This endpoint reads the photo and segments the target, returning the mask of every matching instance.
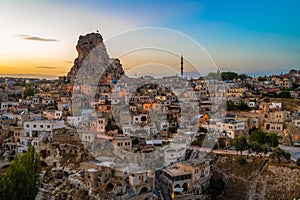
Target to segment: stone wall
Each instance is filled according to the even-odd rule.
[[[234,155],[218,155],[217,154],[213,171],[215,177],[222,177],[226,184],[224,193],[220,199],[244,199],[253,200],[274,199],[278,200],[295,199],[300,199],[300,167],[297,167],[292,161],[289,163],[283,163],[279,164],[274,160],[257,157],[246,158],[247,164],[238,164],[238,156]]]

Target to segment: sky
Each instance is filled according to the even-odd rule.
[[[59,76],[64,75],[70,70],[77,55],[75,47],[79,36],[98,30],[107,42],[107,50],[111,56],[119,57],[124,67],[128,70],[132,69],[137,65],[150,69],[152,63],[157,63],[158,69],[163,65],[168,69],[168,65],[179,66],[179,54],[183,54],[187,63],[200,56],[196,54],[206,54],[220,70],[242,72],[253,75],[270,74],[285,72],[292,68],[300,69],[300,14],[298,10],[300,6],[300,1],[294,0],[247,0],[243,1],[237,0],[208,0],[186,1],[146,1],[130,0],[126,1],[118,0],[88,1],[74,0],[70,1],[52,0],[39,1],[29,0],[0,0],[0,74],[15,74],[22,75],[29,74]],[[145,40],[152,41],[156,40],[157,44],[166,40],[177,44],[178,50],[170,48],[171,44],[163,47],[163,51],[166,52],[165,61],[162,55],[156,60],[157,56],[152,56],[149,60],[149,55],[159,54],[162,50],[157,47],[155,52],[149,53],[149,49],[127,54],[115,54],[119,47],[126,45],[125,41],[110,46],[110,39],[115,38],[121,34],[144,27],[157,27],[163,30],[174,30],[175,36],[164,38],[166,34],[155,32],[155,36],[142,32]],[[187,38],[201,46],[203,51],[199,52],[181,38],[176,40],[176,34],[181,34],[182,38]],[[128,37],[131,43],[137,42],[135,37]],[[126,46],[128,51],[133,49]]]

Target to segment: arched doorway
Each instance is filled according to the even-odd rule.
[[[184,183],[183,185],[183,189],[185,189],[182,191],[188,191],[189,187],[189,184],[188,183]]]
[[[112,183],[108,183],[107,187],[105,188],[109,191],[115,190],[114,189],[114,185]]]
[[[48,166],[46,162],[42,161],[41,162],[41,167],[47,167]]]
[[[141,119],[142,122],[146,122],[147,120],[146,116],[142,116]]]
[[[148,188],[144,187],[140,190],[140,194],[144,194],[148,193]]]

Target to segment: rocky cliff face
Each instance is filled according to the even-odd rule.
[[[224,200],[229,199],[236,200],[234,199],[263,200],[274,199],[278,200],[295,199],[300,199],[300,167],[294,166],[290,163],[280,165],[275,162],[255,157],[251,158],[249,157],[246,164],[239,164],[237,160],[238,156],[222,156],[218,155],[216,161],[214,168],[214,176],[221,177],[226,182],[224,194],[219,198]]]
[[[267,165],[262,173],[259,177],[257,182],[255,185],[254,195],[252,195],[252,199],[276,199],[280,200],[289,199],[300,199],[300,168],[298,167],[282,166],[275,164],[267,164]]]
[[[85,80],[87,79],[101,82],[105,83],[106,80],[109,76],[109,80],[118,79],[120,78],[120,75],[124,74],[123,68],[118,59],[110,59],[106,51],[105,45],[104,45],[102,36],[98,33],[90,33],[84,36],[80,36],[77,44],[76,49],[78,53],[78,57],[75,59],[74,64],[70,71],[67,75],[67,81],[73,82],[77,79]],[[93,82],[87,82],[87,84],[91,84]]]

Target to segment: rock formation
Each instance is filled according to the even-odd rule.
[[[67,80],[73,83],[76,79],[80,79],[96,81],[107,84],[111,83],[108,81],[117,80],[125,73],[118,59],[110,59],[106,51],[105,45],[104,45],[102,36],[98,33],[90,33],[84,36],[80,36],[77,44],[76,49],[78,53],[78,57],[75,59],[74,64],[70,71],[67,75]],[[93,82],[86,82],[87,84],[91,84]]]

